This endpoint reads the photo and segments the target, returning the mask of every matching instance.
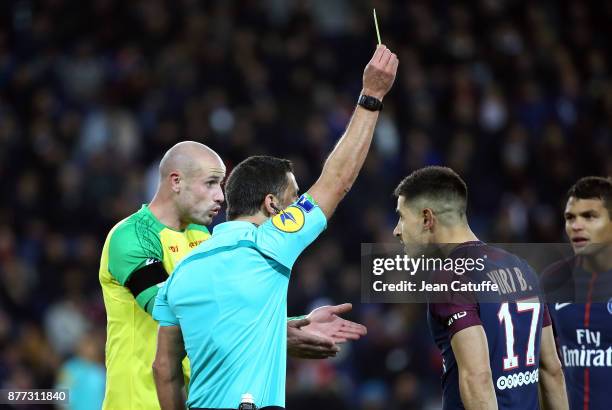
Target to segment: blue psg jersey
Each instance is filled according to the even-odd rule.
[[[548,304],[557,340],[561,361],[563,365],[570,407],[573,410],[600,410],[612,408],[610,397],[610,385],[612,378],[612,294],[610,294],[609,279],[612,275],[612,271],[602,272],[588,272],[580,267],[580,258],[571,258],[547,268],[543,275],[543,287],[561,277],[571,277],[572,292],[579,303],[555,301]]]
[[[474,293],[469,300],[464,297],[444,303],[429,303],[428,308],[428,321],[432,335],[443,356],[444,366],[442,380],[444,409],[464,409],[460,395],[457,363],[451,347],[451,339],[455,333],[471,326],[481,325],[486,333],[493,382],[499,409],[538,409],[538,377],[541,329],[551,324],[546,305],[539,301],[539,279],[533,270],[524,260],[503,250],[489,246],[481,242],[469,242],[460,245],[451,253],[450,258],[484,258],[484,269],[478,272],[471,272],[469,280],[473,283],[491,281],[498,285],[499,291]]]

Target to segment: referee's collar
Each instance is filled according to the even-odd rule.
[[[251,229],[256,229],[258,226],[250,222],[244,221],[227,221],[229,222],[224,222],[218,225],[213,228],[213,234],[218,234],[234,230]]]

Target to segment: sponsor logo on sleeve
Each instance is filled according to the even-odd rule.
[[[454,314],[449,318],[447,325],[448,326],[450,327],[455,321],[467,316],[467,312],[466,311],[462,311]]]
[[[303,194],[298,200],[296,203],[297,206],[301,208],[304,212],[309,213],[315,206],[313,198],[308,194]]]
[[[278,229],[283,232],[290,233],[298,232],[304,225],[305,221],[305,217],[302,209],[295,206],[290,206],[284,210],[279,214],[275,215],[272,219],[272,224]]]
[[[612,298],[610,299],[609,300],[607,304],[607,309],[610,314],[612,314]]]

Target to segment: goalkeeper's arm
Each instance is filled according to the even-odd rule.
[[[156,296],[159,290],[159,284],[164,282],[168,278],[168,274],[165,270],[161,261],[154,261],[132,272],[124,284],[131,292],[139,306],[151,316]]]

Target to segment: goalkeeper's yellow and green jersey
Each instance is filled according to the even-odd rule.
[[[158,324],[150,315],[158,289],[158,285],[166,278],[145,279],[146,275],[155,276],[155,271],[147,269],[151,266],[162,265],[166,275],[170,274],[178,263],[196,246],[210,237],[210,233],[204,226],[192,224],[182,231],[176,231],[164,225],[152,214],[146,204],[140,210],[115,225],[106,238],[101,258],[99,275],[107,316],[107,337],[105,353],[107,371],[105,396],[103,409],[123,410],[160,409],[152,372],[152,365],[155,355]],[[189,377],[189,366],[187,360],[183,364],[185,376]]]

